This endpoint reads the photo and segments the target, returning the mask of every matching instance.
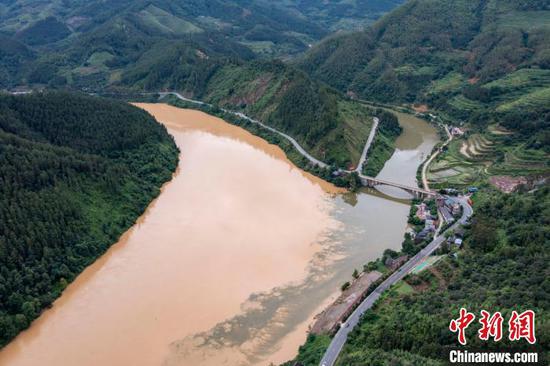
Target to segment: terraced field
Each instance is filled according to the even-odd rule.
[[[523,145],[518,145],[503,149],[504,159],[491,166],[488,170],[489,175],[510,175],[514,176],[518,175],[543,174],[547,174],[550,169],[547,162],[550,161],[550,157],[542,151],[528,149]]]
[[[550,161],[550,156],[542,151],[529,149],[524,143],[511,144],[502,142],[508,139],[512,133],[497,125],[489,126],[488,132],[483,134],[476,133],[470,135],[466,138],[456,139],[450,144],[446,153],[436,159],[429,169],[428,178],[435,188],[452,186],[459,187],[482,184],[486,181],[489,176],[498,175],[507,175],[514,176],[540,174],[547,174],[550,170],[547,162]]]
[[[460,94],[461,95],[457,95],[449,101],[449,105],[457,110],[461,110],[472,111],[470,112],[481,110],[484,106],[479,102],[471,100]]]
[[[171,14],[153,5],[149,5],[148,7],[142,10],[137,14],[140,22],[149,29],[165,34],[174,34],[178,35],[202,32],[203,30],[192,23]]]
[[[530,108],[534,109],[541,108],[547,105],[550,98],[550,88],[541,88],[528,93],[523,95],[516,100],[510,101],[502,104],[497,107],[497,112],[506,112],[515,109],[521,109]]]

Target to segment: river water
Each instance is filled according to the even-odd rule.
[[[0,352],[0,365],[19,366],[174,365],[265,365],[282,362],[293,357],[315,315],[336,296],[339,286],[350,278],[354,269],[381,255],[385,248],[399,248],[406,225],[409,201],[389,197],[375,190],[343,195],[338,189],[294,167],[280,149],[241,129],[198,111],[184,110],[160,104],[139,104],[167,126],[181,150],[181,162],[174,177],[135,225],[103,256],[81,274],[43,315]],[[405,131],[397,142],[397,151],[380,173],[380,178],[414,184],[416,168],[437,140],[435,130],[422,121],[403,114],[400,119]],[[396,196],[403,192],[385,192]]]

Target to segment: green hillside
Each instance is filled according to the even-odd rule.
[[[267,61],[266,57],[278,56],[285,57],[302,51],[335,29],[355,27],[399,4],[397,0],[357,1],[351,7],[346,1],[335,1],[326,6],[314,2],[300,1],[273,2],[258,0],[206,1],[202,0],[184,1],[152,0],[106,2],[97,0],[89,2],[78,1],[28,2],[18,0],[4,6],[0,14],[0,30],[5,33],[6,46],[0,47],[0,87],[11,88],[15,86],[79,90],[87,92],[129,94],[144,91],[175,90],[216,105],[243,111],[292,135],[318,158],[341,167],[348,167],[356,164],[369,132],[373,115],[369,109],[348,101],[339,93],[310,78],[307,74],[279,61]],[[354,19],[347,24],[336,24],[348,17]],[[325,11],[331,8],[335,13]]]
[[[550,62],[550,1],[475,0],[444,1],[428,0],[411,0],[386,16],[365,32],[332,36],[310,51],[299,61],[299,66],[311,75],[355,97],[389,103],[426,104],[446,117],[457,122],[471,122],[474,128],[483,128],[490,123],[500,123],[521,133],[525,124],[529,124],[529,132],[548,143],[548,121],[544,116],[550,108],[548,97]],[[528,117],[519,119],[518,113],[528,113]]]
[[[0,33],[30,41],[26,44],[39,46],[67,38],[71,39],[93,31],[110,20],[117,19],[132,24],[148,35],[176,39],[193,39],[197,33],[206,33],[211,36],[224,38],[247,47],[260,56],[288,56],[305,50],[330,32],[345,29],[360,29],[404,1],[402,0],[360,0],[352,2],[340,0],[323,3],[315,1],[292,0],[275,2],[264,0],[199,0],[185,1],[151,0],[125,0],[113,2],[73,0],[69,1],[16,0],[0,3]]]
[[[71,33],[69,28],[63,23],[58,20],[54,17],[47,17],[47,18],[40,20],[17,32],[15,38],[24,43],[31,46],[36,45],[42,45],[58,41],[64,39]]]
[[[8,47],[0,48],[0,74],[10,74],[0,79],[0,88],[11,88],[18,85],[29,86],[39,84],[51,87],[66,87],[93,89],[102,88],[117,82],[122,72],[138,63],[147,63],[155,53],[161,54],[174,48],[187,48],[189,53],[199,51],[203,57],[212,58],[220,57],[244,60],[255,58],[289,57],[303,51],[333,31],[358,27],[370,22],[399,4],[403,0],[356,1],[352,4],[343,0],[323,4],[307,1],[294,1],[274,2],[262,0],[208,0],[177,1],[159,0],[125,0],[113,2],[73,0],[69,1],[13,0],[0,4],[0,35],[6,43],[18,42],[32,51],[19,68],[12,68],[14,58],[20,58],[18,51]],[[97,62],[96,53],[100,53],[106,56]]]
[[[0,328],[0,348],[25,328],[58,297],[65,287],[87,266],[106,251],[135,221],[153,199],[159,194],[161,185],[170,179],[178,160],[177,148],[165,129],[144,111],[124,103],[65,93],[38,93],[27,96],[0,96],[0,218]]]
[[[535,192],[509,195],[491,192],[477,194],[475,198],[475,214],[471,226],[466,233],[463,250],[459,251],[457,259],[445,256],[436,265],[417,274],[410,275],[383,295],[371,310],[367,311],[356,329],[350,334],[336,365],[344,366],[381,365],[448,365],[448,350],[460,348],[456,335],[448,330],[450,320],[458,317],[459,309],[463,306],[476,315],[476,320],[467,330],[468,350],[477,350],[503,352],[539,352],[539,364],[548,364],[549,339],[546,335],[550,324],[547,319],[550,303],[548,295],[549,279],[548,222],[550,218],[549,193],[547,186]],[[503,326],[503,340],[499,342],[481,341],[477,336],[481,308],[493,312],[500,311],[507,322],[513,309],[520,312],[530,309],[536,312],[536,329],[537,343],[532,347],[525,340],[510,342],[507,338],[506,322]],[[310,336],[306,344],[300,348],[296,361],[305,366],[317,366],[329,342],[329,336]]]
[[[312,49],[299,60],[298,65],[315,79],[321,80],[354,98],[393,104],[416,105],[434,111],[442,121],[456,125],[464,125],[470,135],[479,134],[491,145],[483,151],[466,152],[464,146],[470,146],[471,142],[459,139],[449,146],[448,153],[439,156],[428,178],[438,186],[467,186],[485,181],[488,176],[496,174],[527,175],[549,174],[550,155],[550,0],[522,2],[509,0],[465,1],[410,0],[389,14],[365,31],[330,37]],[[490,125],[508,131],[506,138],[489,132]]]
[[[34,56],[33,52],[24,44],[12,38],[4,36],[0,34],[0,85],[17,85],[19,82],[19,75],[24,65],[32,60]]]
[[[190,97],[210,103],[216,106],[242,112],[277,128],[293,136],[317,158],[340,167],[348,167],[358,162],[360,154],[368,136],[374,115],[371,109],[356,102],[347,100],[339,93],[312,79],[303,72],[277,61],[239,61],[205,56],[199,48],[193,49],[184,46],[171,48],[165,52],[156,51],[165,46],[161,43],[146,53],[138,62],[121,73],[119,83],[113,87],[129,91],[142,90],[177,90]]]

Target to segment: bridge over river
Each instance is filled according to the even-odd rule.
[[[379,179],[359,174],[359,177],[363,185],[364,186],[373,188],[380,185],[384,185],[399,188],[409,193],[418,198],[436,197],[436,192],[430,190],[426,190],[418,187],[414,187],[397,183],[392,182]]]
[[[369,148],[372,143],[378,126],[379,120],[375,117],[372,131],[368,138],[364,148],[360,163],[354,172],[357,172],[363,186],[369,187],[373,188],[380,185],[392,186],[403,190],[418,198],[433,197],[437,194],[433,191],[383,180],[360,174],[361,167],[366,160]],[[221,110],[247,120],[281,136],[289,141],[295,147],[298,152],[314,165],[324,168],[330,167],[329,165],[317,159],[311,155],[292,137],[287,134],[276,129],[250,117],[240,112],[233,111],[221,108]],[[166,91],[156,93],[162,98],[168,95],[172,95],[183,101],[201,106],[205,106],[212,107],[212,105],[201,101],[191,99],[184,96],[177,92]],[[351,173],[349,170],[344,172]]]

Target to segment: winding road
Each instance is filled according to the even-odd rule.
[[[383,185],[393,186],[415,194],[426,195],[435,195],[428,189],[424,189],[417,187],[412,187],[367,176],[361,174],[361,168],[368,156],[368,152],[374,140],[379,124],[379,118],[373,117],[373,126],[365,145],[357,168],[354,171],[342,170],[346,173],[359,173],[359,177],[364,185],[368,186]],[[299,153],[306,158],[313,164],[323,168],[329,167],[329,165],[317,159],[309,154],[293,137],[250,117],[241,112],[233,111],[221,108],[221,110],[225,112],[247,120],[252,123],[259,125],[268,130],[281,136],[290,141]],[[212,105],[204,102],[187,98],[177,92],[170,91],[168,92],[157,92],[161,99],[168,95],[172,95],[183,101],[204,106],[212,107]]]
[[[266,129],[283,137],[289,141],[296,149],[299,153],[309,160],[311,163],[320,167],[325,168],[329,166],[329,165],[319,160],[312,156],[292,137],[288,135],[259,121],[249,117],[241,112],[237,112],[221,108],[223,112],[232,114],[246,120],[250,122],[261,126]],[[205,103],[200,101],[187,98],[176,92],[159,92],[161,99],[167,95],[174,95],[179,99],[190,103],[212,107],[212,104]]]
[[[430,190],[428,181],[427,176],[427,171],[431,163],[439,154],[442,151],[443,147],[447,146],[452,140],[453,139],[453,135],[449,132],[447,125],[443,125],[444,128],[448,136],[448,137],[447,141],[432,154],[427,161],[423,164],[422,169],[422,180],[423,188],[426,190]]]
[[[445,236],[438,236],[423,249],[403,265],[385,280],[370,294],[365,299],[355,310],[341,327],[333,338],[320,363],[320,366],[333,366],[337,359],[347,339],[348,335],[360,321],[362,315],[374,305],[383,292],[402,279],[418,264],[434,252],[445,240]],[[459,225],[465,224],[473,212],[473,208],[469,205],[466,197],[462,197],[458,199],[463,209],[462,217],[448,229],[455,230]]]
[[[369,136],[363,150],[358,164],[355,170],[355,172],[361,174],[363,166],[367,159],[368,151],[369,151],[377,131],[379,123],[379,118],[375,117],[373,119],[373,125],[370,132]]]

